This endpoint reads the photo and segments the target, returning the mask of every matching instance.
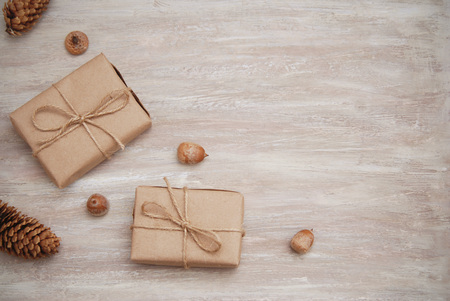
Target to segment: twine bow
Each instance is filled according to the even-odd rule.
[[[217,252],[222,247],[222,241],[216,232],[237,232],[244,235],[244,229],[207,229],[196,226],[191,223],[188,217],[188,204],[189,196],[187,187],[183,187],[185,203],[184,210],[184,216],[182,213],[169,182],[166,177],[164,178],[170,198],[177,214],[173,215],[164,207],[154,202],[149,202],[147,201],[142,204],[142,214],[151,218],[162,220],[169,220],[177,227],[164,227],[152,226],[148,227],[144,226],[132,226],[132,228],[137,228],[172,231],[183,231],[183,243],[182,256],[184,268],[189,268],[187,258],[187,238],[189,234],[196,244],[203,250],[210,253]]]
[[[48,147],[58,140],[71,132],[80,126],[84,127],[88,134],[102,154],[109,160],[110,156],[100,145],[88,126],[88,124],[101,130],[112,138],[123,151],[125,147],[122,142],[112,133],[101,125],[94,122],[93,119],[120,111],[128,104],[130,95],[129,93],[130,89],[126,88],[113,91],[104,97],[93,110],[84,114],[79,114],[63,93],[59,90],[57,86],[53,85],[66,103],[71,108],[72,112],[66,110],[58,106],[52,105],[45,105],[37,108],[32,115],[32,124],[39,130],[45,132],[56,132],[53,136],[40,142],[40,146],[37,150],[33,152],[33,156],[37,156],[39,152]],[[50,112],[50,110],[70,118],[64,124],[54,127],[44,127],[37,122],[36,117],[40,112]],[[118,106],[112,109],[107,108],[117,102],[119,102]],[[122,99],[125,94],[126,98]]]

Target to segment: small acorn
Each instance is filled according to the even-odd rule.
[[[201,146],[195,143],[189,142],[184,142],[179,145],[177,152],[177,155],[178,159],[181,163],[188,164],[196,164],[202,161],[203,161],[204,158],[208,156],[205,152],[204,148]]]
[[[89,197],[89,198],[86,204],[87,209],[91,215],[96,216],[101,216],[105,215],[108,211],[109,209],[109,205],[108,201],[103,195],[99,194],[94,194]]]
[[[295,234],[291,241],[290,245],[293,250],[298,253],[307,253],[313,244],[314,240],[314,235],[311,230],[304,229]]]
[[[79,55],[85,52],[87,49],[89,45],[89,41],[87,36],[83,32],[77,31],[73,31],[68,34],[65,39],[65,46],[66,48],[69,52],[70,53],[74,55]]]

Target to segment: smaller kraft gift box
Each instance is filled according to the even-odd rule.
[[[140,186],[136,189],[135,204],[133,215],[134,221],[132,227],[131,260],[138,263],[188,267],[213,267],[230,268],[237,267],[240,262],[242,238],[245,233],[243,229],[244,207],[244,196],[238,192],[222,190],[177,188],[172,188],[165,177],[167,187],[151,186]]]
[[[59,188],[63,188],[72,183],[100,163],[116,152],[151,126],[152,122],[149,114],[131,89],[126,84],[118,70],[110,63],[104,55],[100,54],[32,99],[10,114],[10,119],[15,129],[31,148],[34,156],[37,158],[48,175]]]

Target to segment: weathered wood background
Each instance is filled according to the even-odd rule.
[[[310,0],[300,1],[179,1],[171,0],[81,1],[52,1],[47,12],[33,30],[19,39],[0,33],[0,198],[50,227],[63,240],[58,254],[45,260],[27,261],[0,253],[0,300],[143,300],[162,299],[225,300],[240,299],[255,300],[334,299],[449,300],[450,253],[449,154],[450,2],[437,0],[355,1]],[[8,114],[102,51],[114,63],[151,113],[154,126],[116,155],[67,188],[60,190],[51,183],[23,140],[13,130]],[[241,191],[245,197],[245,230],[240,267],[232,270],[161,267],[135,264],[129,260],[134,189],[139,185],[162,185],[166,175],[175,187],[218,188]],[[204,146],[210,157],[197,166],[183,166],[176,161],[176,148],[181,141],[194,141]],[[301,256],[291,251],[288,243],[297,230],[313,227],[317,240],[309,253]],[[91,40],[87,53],[72,57],[64,48],[64,37],[72,30],[83,30]],[[85,202],[92,193],[104,193],[111,202],[111,211],[103,218],[93,218],[85,210]]]

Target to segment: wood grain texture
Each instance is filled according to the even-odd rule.
[[[81,1],[52,1],[47,12],[32,31],[19,39],[0,33],[0,198],[41,221],[62,238],[59,254],[45,260],[27,261],[1,253],[0,258],[0,300],[292,300],[296,299],[337,300],[448,300],[450,283],[449,123],[450,35],[450,2],[434,0],[358,1],[307,0],[303,1],[182,1],[171,0]],[[119,70],[150,112],[154,122],[152,129],[63,191],[53,185],[9,122],[9,113],[102,51]],[[237,190],[245,195],[245,228],[241,264],[238,269],[184,269],[134,264],[129,260],[134,189],[139,185],[163,185],[162,177],[168,177],[174,187],[211,188]],[[184,140],[201,144],[209,155],[200,165],[188,166],[177,163],[176,148]],[[72,30],[84,31],[91,41],[87,53],[72,57],[64,48],[64,37]],[[315,243],[310,252],[302,256],[290,251],[289,240],[302,228],[314,229]],[[110,212],[102,218],[90,217],[85,210],[86,199],[93,193],[104,193],[111,202]]]

